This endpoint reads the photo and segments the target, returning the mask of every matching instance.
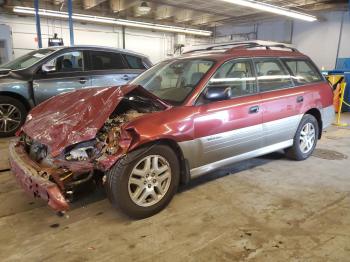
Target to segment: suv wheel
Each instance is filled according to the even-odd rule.
[[[298,161],[307,159],[313,152],[316,146],[319,134],[319,128],[318,123],[315,117],[311,115],[307,114],[308,115],[304,115],[300,123],[294,138],[294,142],[293,146],[285,150],[286,152],[286,156],[290,158]]]
[[[11,97],[5,96],[1,96],[0,99],[0,137],[8,137],[13,136],[16,132],[23,124],[25,122],[27,111],[24,105],[18,100]]]
[[[107,173],[106,189],[108,197],[113,205],[119,208],[127,215],[134,218],[143,218],[151,216],[162,210],[170,201],[176,192],[179,182],[180,174],[178,158],[174,152],[170,147],[163,145],[156,145],[147,149],[144,148],[133,151],[115,164]]]

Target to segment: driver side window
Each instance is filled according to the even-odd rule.
[[[56,73],[72,72],[76,72],[83,71],[83,63],[84,65],[83,56],[83,52],[79,51],[73,51],[75,52],[71,52],[63,54],[53,59],[45,64],[46,68],[47,68],[51,69],[48,71]]]
[[[253,94],[257,93],[256,78],[253,72],[252,65],[249,60],[233,60],[225,63],[220,67],[214,75],[209,81],[207,88],[225,89],[230,94],[230,98],[233,98]]]

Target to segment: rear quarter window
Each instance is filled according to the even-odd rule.
[[[303,59],[285,59],[284,62],[289,69],[292,74],[292,77],[296,84],[300,85],[310,83],[322,81],[323,79],[320,73],[310,61]]]

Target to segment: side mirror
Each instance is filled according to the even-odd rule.
[[[43,64],[42,67],[42,72],[47,73],[56,71],[56,66],[54,65],[47,64]]]
[[[231,95],[231,90],[229,87],[225,86],[208,86],[205,92],[205,99],[209,100],[210,101],[218,101],[230,99]]]

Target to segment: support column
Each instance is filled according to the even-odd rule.
[[[126,48],[125,37],[125,26],[122,26],[122,43],[123,45],[122,46],[124,50]]]
[[[36,27],[37,35],[38,47],[41,48],[42,48],[42,43],[41,26],[40,22],[39,7],[39,0],[35,0],[34,3],[35,11]]]
[[[70,40],[70,45],[73,46],[74,46],[74,34],[73,23],[72,12],[73,14],[72,7],[72,0],[68,0],[68,18],[69,24]]]

